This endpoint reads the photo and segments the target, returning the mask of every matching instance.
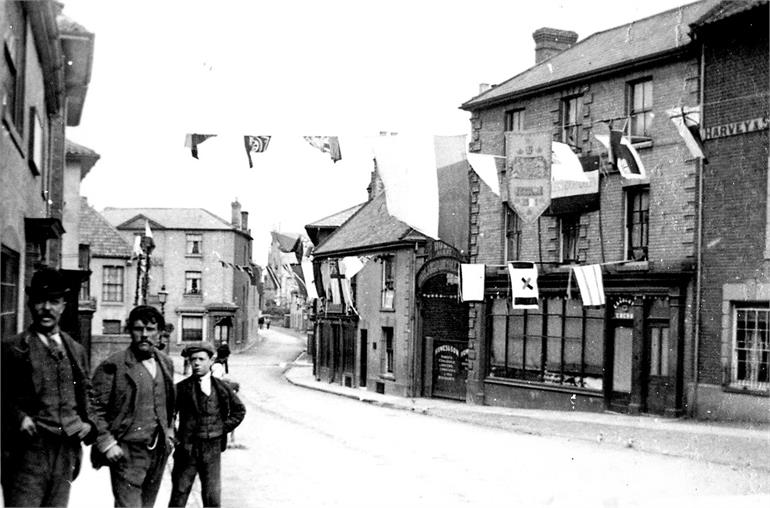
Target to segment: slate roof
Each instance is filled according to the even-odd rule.
[[[770,0],[724,0],[714,7],[694,23],[695,26],[703,26],[718,22],[735,15],[762,5],[767,5]]]
[[[385,193],[381,193],[366,203],[322,243],[313,250],[315,256],[376,246],[409,240],[421,241],[429,239],[405,223],[393,217],[388,213],[385,198]]]
[[[115,228],[128,227],[132,221],[138,217],[142,218],[135,227],[144,228],[144,216],[151,221],[151,226],[163,229],[200,230],[223,230],[236,231],[246,233],[234,227],[227,221],[202,208],[119,208],[107,207],[101,213]]]
[[[92,256],[105,257],[116,257],[129,258],[132,253],[132,246],[128,244],[117,230],[100,214],[92,207],[88,203],[86,197],[81,197],[81,202],[79,218],[80,222],[80,237],[79,242],[90,246],[90,252]]]
[[[604,31],[593,34],[566,50],[536,65],[462,104],[461,109],[471,110],[538,90],[542,88],[615,68],[623,64],[682,48],[690,43],[689,26],[714,7],[721,0],[703,0],[698,2],[681,6],[667,11]]]
[[[362,207],[366,203],[361,203],[324,218],[318,220],[306,225],[305,227],[313,227],[317,228],[332,227],[337,227],[341,225],[345,222]]]

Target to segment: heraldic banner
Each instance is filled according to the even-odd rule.
[[[506,132],[506,190],[508,203],[524,222],[530,223],[536,220],[550,205],[551,197],[551,181],[552,135],[551,131],[524,131],[520,132]]]

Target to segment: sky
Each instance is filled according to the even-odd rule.
[[[449,135],[470,133],[469,114],[458,107],[478,93],[480,83],[499,84],[534,65],[533,31],[545,26],[578,32],[579,39],[684,4],[687,0],[540,0],[531,3],[508,0],[392,0],[385,2],[354,0],[131,0],[64,0],[64,14],[95,34],[93,71],[80,124],[68,130],[68,138],[99,153],[101,158],[81,184],[81,192],[98,211],[108,207],[201,207],[228,221],[235,198],[248,213],[254,244],[254,262],[265,264],[272,230],[304,234],[304,225],[364,201],[373,166],[371,140],[380,132]],[[337,163],[302,139],[308,135],[339,136],[342,157]],[[267,151],[253,155],[250,169],[242,141],[244,135],[271,135]],[[186,133],[219,134],[200,146],[197,161],[184,146]]]

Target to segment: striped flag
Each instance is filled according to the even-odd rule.
[[[334,136],[302,136],[309,144],[323,152],[329,154],[333,162],[336,162],[341,159],[341,152],[338,137]]]
[[[707,161],[704,151],[704,147],[702,139],[700,135],[700,109],[698,105],[694,107],[684,107],[674,108],[667,111],[669,116],[676,127],[678,132],[685,142],[685,144],[693,157],[702,159],[705,164]]]
[[[538,275],[537,266],[531,262],[508,262],[508,268],[511,286],[512,304],[512,309],[538,309],[539,305],[538,300],[539,296],[537,279]]]
[[[611,130],[609,135],[595,135],[594,137],[607,148],[610,162],[614,165],[624,178],[631,179],[641,179],[646,178],[646,173],[640,157],[635,149],[627,138],[622,135],[622,131]]]
[[[251,156],[252,153],[260,153],[266,151],[270,142],[271,136],[258,136],[244,135],[244,145],[247,155],[249,163],[249,167],[253,169],[253,164]]]
[[[596,264],[582,266],[576,266],[572,267],[576,277],[584,306],[601,306],[605,304],[605,297],[601,265]]]

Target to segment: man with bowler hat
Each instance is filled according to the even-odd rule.
[[[186,505],[196,474],[200,475],[202,502],[205,507],[221,507],[221,452],[227,448],[227,435],[241,423],[245,415],[245,407],[231,387],[226,382],[211,375],[212,360],[215,353],[213,346],[207,342],[200,342],[186,347],[193,374],[177,384],[177,407],[179,423],[172,475],[172,490],[169,507],[182,507]]]
[[[69,290],[60,271],[45,266],[34,273],[30,285],[26,290],[32,323],[26,332],[2,341],[2,482],[4,499],[6,506],[64,506],[68,504],[71,484],[79,474],[82,457],[81,441],[90,444],[95,438],[95,428],[89,419],[88,392],[89,383],[86,350],[59,327],[59,322],[66,305],[65,297]]]
[[[164,318],[158,310],[151,306],[141,305],[130,311],[126,324],[132,341],[129,347],[108,357],[95,370],[92,381],[91,408],[98,433],[91,455],[94,467],[109,466],[115,507],[152,507],[157,496],[167,460],[173,446],[173,424],[175,397],[172,360],[157,349],[158,337],[165,324]]]

